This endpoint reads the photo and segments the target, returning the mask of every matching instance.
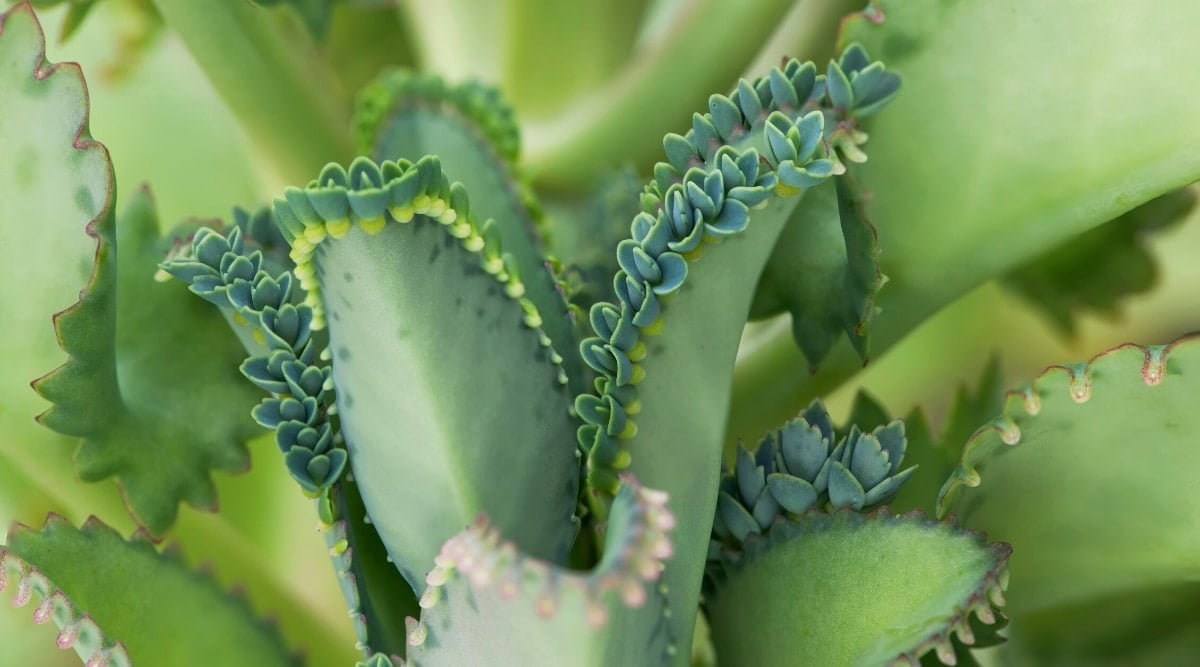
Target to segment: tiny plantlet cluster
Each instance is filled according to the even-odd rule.
[[[1200,6],[1156,0],[1135,16],[1117,0],[1091,0],[1086,8],[977,0],[744,0],[627,0],[568,4],[551,0],[33,0],[0,10],[0,346],[0,508],[15,522],[0,547],[0,589],[51,631],[46,641],[15,613],[0,619],[0,663],[99,667],[308,665],[357,667],[560,666],[1192,665],[1200,654],[1200,457],[1192,430],[1200,372],[1193,288],[1156,329],[1173,342],[1127,343],[1045,371],[1009,392],[997,361],[932,420],[920,406],[899,419],[870,394],[873,362],[891,349],[912,368],[986,359],[992,350],[966,339],[916,352],[901,340],[936,313],[991,281],[1018,295],[1065,336],[1154,286],[1157,267],[1146,240],[1192,213],[1200,170],[1200,90],[1178,78],[1179,64],[1200,61]],[[113,121],[100,93],[135,95],[140,77],[158,77],[154,103],[194,121],[157,134],[154,123],[118,131],[108,147],[91,137],[92,103],[80,66],[48,62],[46,28],[59,28],[63,47],[101,37],[110,60],[93,86],[97,127]],[[146,186],[124,173],[123,142],[150,156]],[[189,70],[208,97],[180,98],[189,82],[161,75],[167,61]],[[214,158],[204,109],[219,109],[229,127]],[[931,395],[915,388],[891,405]]]

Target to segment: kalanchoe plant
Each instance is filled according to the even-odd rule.
[[[974,391],[961,390],[938,430],[919,408],[900,421],[864,392],[835,420],[858,370],[936,311],[996,278],[1072,333],[1086,309],[1114,313],[1121,298],[1148,289],[1155,272],[1142,238],[1189,215],[1200,170],[1200,89],[1178,85],[1178,64],[1200,59],[1192,34],[1200,9],[1174,5],[1134,17],[1121,2],[1098,0],[1085,12],[1030,2],[879,0],[843,19],[841,3],[683,0],[604,3],[322,0],[44,0],[0,12],[0,267],[0,314],[7,325],[0,376],[0,495],[11,514],[44,513],[39,529],[16,524],[0,550],[0,587],[87,665],[598,665],[1189,664],[1198,653],[1199,451],[1192,442],[1200,347],[1187,335],[1165,345],[1121,345],[1081,363],[1052,366],[1024,389],[1006,393],[995,362]],[[78,36],[137,17],[111,72],[136,79],[155,53],[180,40],[249,137],[258,169],[244,199],[220,187],[220,169],[187,156],[186,191],[231,216],[163,225],[148,187],[117,190],[109,151],[90,137],[88,93],[78,67],[48,64],[36,7]],[[4,660],[43,664],[55,659],[4,636]],[[314,582],[312,556],[333,566],[328,593]],[[903,347],[894,354],[936,366],[940,357]],[[150,186],[173,187],[156,161]],[[1196,322],[1163,323],[1178,336]]]

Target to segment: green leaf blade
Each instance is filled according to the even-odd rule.
[[[35,389],[55,404],[41,419],[49,428],[84,438],[74,458],[81,478],[92,482],[115,476],[135,519],[155,534],[162,534],[174,523],[181,500],[199,508],[216,509],[216,498],[211,471],[239,472],[250,465],[245,443],[258,432],[246,413],[259,397],[236,373],[243,352],[219,315],[204,304],[181,294],[181,285],[155,281],[158,264],[165,257],[170,240],[158,238],[158,223],[148,191],[139,191],[118,223],[110,213],[98,227],[97,269],[79,305],[55,318],[62,346],[71,356],[65,366],[35,382]],[[158,456],[147,455],[151,446]]]
[[[278,198],[275,212],[285,224],[315,330],[327,325],[336,416],[365,506],[398,568],[417,591],[444,541],[483,510],[533,556],[561,563],[575,534],[578,462],[566,375],[536,307],[522,296],[523,285],[490,225],[481,230],[462,184],[450,185],[436,158],[376,164],[360,157],[347,172],[334,164],[301,197],[320,202],[325,215]],[[351,206],[359,193],[382,193],[382,215],[370,218]]]
[[[1185,338],[1166,346],[1122,346],[1098,355],[1084,364],[1051,367],[1026,390],[1008,393],[1003,416],[979,429],[965,447],[959,467],[943,487],[938,506],[939,514],[956,511],[964,523],[1012,543],[1016,549],[1010,600],[1015,614],[1192,578],[1200,571],[1197,513],[1179,509],[1199,506],[1194,484],[1200,464],[1200,453],[1190,439],[1195,414],[1191,399],[1196,395],[1200,348],[1195,338]],[[1053,493],[1065,485],[1067,493]]]
[[[55,620],[65,623],[64,644],[70,645],[66,638],[76,634],[82,660],[91,659],[97,650],[109,650],[118,639],[128,653],[128,662],[120,662],[121,649],[113,649],[114,664],[224,665],[265,667],[271,665],[294,667],[299,663],[268,625],[254,616],[244,601],[235,599],[208,579],[186,568],[177,556],[160,554],[144,539],[128,541],[97,520],[89,520],[79,529],[52,514],[39,531],[17,526],[9,535],[7,547],[0,547],[6,566],[18,569],[17,595],[40,575],[67,599],[55,598]],[[108,639],[93,636],[98,627]]]
[[[585,390],[584,376],[576,348],[575,325],[563,291],[549,267],[543,244],[540,209],[529,186],[523,180],[516,165],[520,150],[520,136],[514,113],[498,90],[475,82],[452,85],[435,76],[402,71],[390,71],[380,77],[360,95],[355,120],[360,152],[378,161],[405,159],[415,162],[428,155],[437,156],[448,178],[461,182],[471,194],[471,203],[479,216],[494,218],[501,244],[513,258],[528,298],[538,309],[545,330],[564,359],[573,393]]]
[[[1002,597],[1005,564],[1011,549],[1006,544],[992,543],[953,525],[929,521],[920,513],[896,516],[881,512],[868,515],[845,511],[831,515],[815,512],[775,523],[768,534],[747,542],[748,553],[739,561],[726,563],[706,602],[718,659],[731,664],[776,665],[850,665],[913,664],[925,654],[937,655],[945,664],[954,664],[959,644],[986,645],[982,634],[967,629],[973,625],[991,626],[1002,619],[996,608]]]

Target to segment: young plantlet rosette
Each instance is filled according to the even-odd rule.
[[[46,0],[65,37],[123,18],[133,26],[112,76],[137,76],[161,26],[170,26],[253,143],[272,186],[226,220],[191,218],[163,232],[149,187],[117,190],[108,150],[90,137],[88,94],[78,67],[47,64],[43,31],[30,2],[0,12],[0,163],[0,222],[9,233],[0,311],[13,334],[1,379],[45,373],[19,394],[0,384],[0,496],[16,511],[54,509],[36,530],[17,523],[0,549],[0,583],[88,667],[142,665],[515,665],[1187,664],[1197,647],[1198,451],[1191,442],[1200,347],[1188,336],[1164,346],[1120,346],[1080,364],[1053,366],[1024,390],[1004,393],[998,364],[955,400],[937,431],[919,408],[902,421],[861,392],[843,423],[819,400],[935,311],[989,278],[1000,278],[1070,332],[1081,306],[1103,311],[1149,284],[1144,236],[1188,214],[1195,198],[1181,187],[1200,177],[1200,95],[1163,89],[1151,65],[1200,59],[1187,26],[1200,11],[1177,7],[1134,20],[1120,3],[1100,0],[1084,14],[1040,4],[879,0],[844,19],[842,3],[666,1],[565,5],[537,0],[418,2]],[[94,256],[79,302],[54,316],[57,342],[33,329],[72,289],[81,228]],[[325,549],[283,543],[298,496]],[[221,488],[222,514],[202,519],[179,506],[217,510],[217,471],[243,472],[258,462],[244,487]],[[115,480],[120,498],[78,491],[57,474]],[[331,610],[310,568],[327,559],[342,600]],[[71,465],[60,442],[17,455],[8,440],[78,439]],[[1082,256],[1101,267],[1102,286],[1076,284]],[[805,61],[779,53],[815,53],[836,34],[836,57]],[[4,660],[43,664],[8,640]],[[38,431],[13,417],[42,403]],[[1060,50],[1085,28],[1106,38]],[[187,182],[199,190],[211,168],[197,163]]]

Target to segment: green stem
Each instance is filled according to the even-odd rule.
[[[661,154],[662,135],[671,129],[684,129],[693,110],[706,108],[708,93],[729,88],[761,45],[762,36],[783,18],[791,0],[748,0],[742,3],[719,0],[689,0],[678,9],[672,25],[662,37],[629,56],[626,67],[603,85],[551,118],[535,119],[524,127],[527,162],[539,181],[556,188],[579,187],[604,171],[627,161],[647,166]]]
[[[298,17],[290,10],[261,8],[243,0],[152,0],[169,25],[173,27],[213,85],[260,148],[264,151],[279,176],[290,182],[304,182],[327,162],[348,159],[353,151],[349,123],[349,100],[338,79],[321,57]]]
[[[511,0],[504,15],[505,49],[503,88],[523,115],[548,115],[574,98],[600,85],[626,62],[637,38],[648,0],[610,0],[605,2],[567,3],[556,0]]]

